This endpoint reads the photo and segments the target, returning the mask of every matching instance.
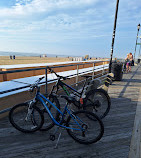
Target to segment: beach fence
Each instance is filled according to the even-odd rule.
[[[34,96],[35,95],[31,95],[29,91],[30,85],[34,83],[39,77],[44,76],[45,76],[45,79],[40,83],[41,87],[41,92],[45,94],[47,94],[55,83],[57,78],[49,72],[47,65],[48,66],[49,66],[60,75],[67,77],[71,79],[64,81],[68,84],[73,86],[77,86],[82,83],[85,79],[81,75],[87,74],[92,75],[92,78],[99,78],[103,81],[107,75],[109,66],[109,61],[90,61],[80,62],[76,61],[78,62],[67,62],[55,63],[51,63],[44,65],[33,65],[33,64],[28,67],[24,66],[18,67],[5,68],[1,68],[0,74],[1,78],[0,87],[0,118],[1,118],[8,115],[8,111],[10,110],[13,105],[20,103],[28,101],[26,100],[31,100]]]

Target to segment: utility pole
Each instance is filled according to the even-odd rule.
[[[135,47],[134,58],[134,63],[135,61],[136,50],[137,44],[138,36],[140,28],[140,24],[138,24],[137,29],[137,34]]]
[[[141,35],[140,38],[140,43],[139,54],[138,56],[140,57],[141,56],[140,52],[141,48]]]
[[[109,73],[111,73],[112,62],[113,52],[114,46],[115,36],[116,28],[117,18],[118,12],[119,0],[117,0],[116,7],[115,18],[113,32],[112,40],[111,51],[111,56],[109,66]]]

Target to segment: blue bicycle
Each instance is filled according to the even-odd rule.
[[[10,112],[9,115],[9,119],[12,125],[17,129],[23,132],[28,132],[28,133],[37,131],[41,128],[44,122],[43,112],[38,108],[37,108],[35,104],[37,101],[41,103],[46,111],[49,117],[48,118],[49,129],[56,125],[59,127],[65,128],[70,136],[76,141],[83,144],[89,144],[94,143],[101,139],[104,133],[104,126],[102,122],[97,115],[91,112],[84,110],[75,111],[75,112],[71,110],[70,106],[69,106],[75,98],[68,96],[62,96],[67,102],[66,106],[64,107],[63,112],[60,108],[59,102],[56,95],[52,95],[47,98],[43,95],[40,92],[40,88],[38,85],[39,83],[44,77],[37,79],[36,83],[31,86],[31,91],[33,92],[35,88],[36,90],[36,95],[34,99],[29,103],[25,103],[19,104],[13,107]],[[50,134],[50,139],[53,140],[55,139],[55,134],[51,135]],[[49,111],[52,110],[54,107],[54,111]]]

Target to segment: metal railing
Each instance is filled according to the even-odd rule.
[[[76,74],[65,76],[68,77],[76,77],[76,83],[71,84],[71,85],[75,85],[77,86],[80,82],[84,81],[82,80],[78,82],[78,80],[79,76],[80,76],[85,73],[92,73],[92,78],[101,78],[105,77],[108,72],[108,70],[106,72],[106,69],[108,69],[108,64],[107,66],[104,65],[105,61],[97,61],[95,62],[91,62],[76,64],[65,65],[55,66],[50,66],[50,68],[60,68],[67,67],[76,66],[77,73]],[[50,83],[54,81],[55,83],[56,79],[54,79],[47,81],[48,73],[48,67],[43,67],[45,68],[33,68],[18,70],[2,71],[0,73],[1,74],[15,73],[22,72],[30,71],[41,70],[45,70],[45,82],[42,82],[38,84],[45,84],[45,94],[47,94],[47,85]],[[3,94],[15,91],[22,89],[23,89],[27,88],[31,86],[31,84],[27,84],[29,85],[18,87],[19,88],[8,89],[10,90],[1,91],[0,94]],[[83,72],[79,72],[80,69],[79,68],[80,65],[86,65],[88,64],[92,64],[92,70],[88,70]],[[1,114],[6,112],[10,110],[10,108],[6,108],[8,109],[1,110],[0,113]],[[98,63],[103,63],[100,65],[98,65],[103,67],[98,67],[96,68],[95,64]],[[95,74],[95,69],[98,73],[98,71],[102,71],[103,72],[96,75]],[[89,68],[88,66],[87,68]]]

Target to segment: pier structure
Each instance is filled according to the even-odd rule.
[[[54,128],[49,131],[44,132],[38,131],[32,134],[25,134],[20,132],[13,128],[9,122],[8,117],[0,118],[0,158],[17,158],[21,157],[30,158],[32,157],[37,158],[85,158],[132,158],[141,158],[140,146],[141,148],[141,86],[141,65],[136,66],[132,67],[132,72],[123,75],[122,81],[114,81],[110,86],[108,92],[111,99],[111,108],[109,113],[103,120],[104,125],[105,129],[104,135],[101,140],[96,143],[89,145],[83,145],[76,142],[70,137],[64,129],[57,149],[54,149],[56,142],[49,139],[50,134],[54,129]]]

